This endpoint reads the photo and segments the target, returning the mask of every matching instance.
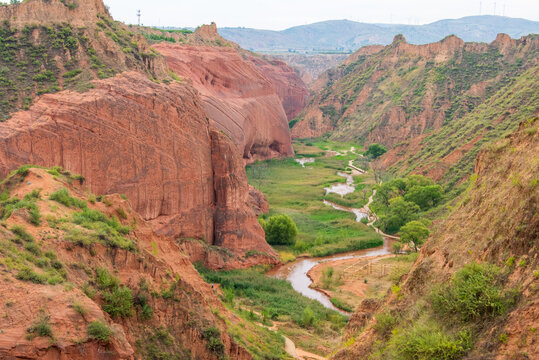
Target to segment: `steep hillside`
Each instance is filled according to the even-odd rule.
[[[115,21],[111,18],[101,0],[82,1],[38,0],[28,0],[23,3],[0,7],[0,121],[6,121],[14,111],[29,108],[36,96],[68,89],[85,91],[91,87],[90,81],[94,79],[103,79],[127,70],[136,70],[152,78],[167,81],[171,80],[164,59],[150,49],[144,37],[136,34],[123,24]]]
[[[497,138],[515,129],[519,121],[537,111],[538,105],[536,86],[539,38],[535,35],[516,40],[500,34],[492,44],[466,43],[453,36],[436,43],[425,45],[411,45],[401,36],[397,36],[392,44],[386,47],[364,47],[353,55],[339,68],[324,75],[316,85],[319,90],[291,130],[294,137],[314,137],[329,132],[332,139],[364,141],[368,143],[381,143],[395,150],[380,162],[386,167],[399,163],[396,168],[401,172],[421,171],[440,181],[450,170],[459,174],[447,174],[447,182],[457,182],[469,172],[479,145],[488,139]],[[501,116],[489,109],[498,103],[497,109],[506,115]],[[462,158],[465,163],[457,165],[461,172],[450,168]],[[411,156],[421,157],[422,162],[412,162]],[[513,92],[519,90],[521,95],[513,96]],[[474,153],[465,154],[473,148]]]
[[[409,274],[402,277],[382,301],[370,300],[364,302],[353,316],[347,330],[348,342],[335,354],[334,359],[356,359],[360,358],[379,359],[534,359],[539,357],[539,347],[536,330],[539,326],[539,208],[539,163],[537,157],[539,150],[539,118],[534,118],[523,122],[515,134],[494,143],[479,154],[470,187],[461,197],[452,214],[435,226],[435,230],[421,250],[418,258]]]
[[[440,130],[414,137],[397,145],[375,164],[394,173],[407,174],[411,172],[418,173],[428,176],[452,187],[473,172],[476,157],[480,150],[486,143],[500,138],[515,131],[519,123],[533,116],[539,115],[539,64],[512,79],[507,85],[469,113],[461,117],[457,117],[443,126]]]
[[[514,38],[539,33],[539,22],[515,18],[485,15],[443,20],[424,25],[382,24],[361,23],[348,20],[333,20],[298,26],[280,31],[263,30],[246,28],[220,28],[220,33],[227,39],[237,43],[244,48],[254,51],[279,52],[294,50],[301,50],[314,53],[328,51],[354,51],[363,46],[368,45],[381,44],[385,45],[390,44],[395,34],[403,34],[412,44],[425,44],[438,41],[449,35],[455,35],[469,42],[492,42],[498,33],[505,33]]]
[[[224,319],[229,317],[228,324],[237,324],[240,320],[231,316],[180,250],[179,245],[172,239],[155,235],[148,223],[130,208],[129,202],[118,194],[98,198],[79,184],[80,176],[74,176],[60,168],[46,169],[22,167],[1,183],[0,269],[2,297],[0,327],[0,357],[32,359],[133,359],[137,358],[198,359],[220,359],[226,356],[236,359],[251,359],[250,355],[227,334]]]

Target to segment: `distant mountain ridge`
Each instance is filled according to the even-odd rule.
[[[293,27],[282,31],[263,30],[246,28],[220,28],[219,32],[224,38],[236,42],[244,48],[256,51],[279,52],[292,50],[317,52],[332,51],[354,51],[363,46],[377,44],[386,45],[390,44],[396,34],[403,34],[410,44],[424,44],[438,41],[449,35],[455,35],[467,42],[492,42],[498,33],[504,33],[513,38],[518,38],[530,34],[539,33],[539,22],[523,19],[488,15],[442,20],[424,25],[382,24],[373,24],[356,22],[348,20],[334,20]]]

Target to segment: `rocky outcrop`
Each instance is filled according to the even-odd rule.
[[[98,14],[109,16],[106,8],[102,0],[67,0],[63,1],[57,0],[28,0],[12,6],[0,6],[0,21],[9,21],[14,27],[23,27],[29,24],[33,24],[37,23],[42,25],[51,24],[68,23],[75,27],[95,26],[95,19]]]
[[[231,47],[199,46],[184,46],[161,43],[153,47],[165,57],[170,68],[180,76],[192,82],[193,87],[200,92],[203,102],[203,106],[212,124],[229,135],[236,144],[246,163],[261,159],[293,155],[287,118],[275,86],[259,68],[243,58],[238,51]],[[289,111],[296,107],[295,100],[301,98],[289,94],[286,86],[282,86],[282,95],[287,101]],[[277,72],[266,68],[266,72],[274,74],[273,79],[282,78]],[[294,88],[289,92],[294,94]]]
[[[29,163],[46,166],[59,166],[83,175],[90,190],[96,194],[124,193],[141,217],[151,222],[156,233],[172,237],[204,239],[209,245],[227,246],[234,254],[241,255],[252,248],[275,255],[264,239],[264,234],[248,202],[249,190],[242,161],[229,138],[213,129],[207,120],[200,100],[191,88],[177,84],[167,86],[153,83],[141,74],[127,72],[110,79],[94,82],[95,88],[85,93],[65,91],[54,95],[46,95],[28,111],[18,113],[6,122],[0,124],[0,177],[21,165]]]

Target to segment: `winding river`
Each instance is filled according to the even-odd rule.
[[[348,315],[348,313],[341,310],[334,306],[327,295],[322,292],[311,288],[312,281],[307,274],[311,269],[319,264],[330,261],[343,260],[347,259],[368,257],[391,254],[390,240],[384,237],[384,244],[378,247],[364,250],[318,258],[299,258],[294,261],[275,268],[269,271],[267,275],[282,279],[288,280],[296,291],[307,297],[318,301],[325,307],[339,312]]]
[[[296,291],[307,297],[318,301],[325,307],[339,312],[342,314],[349,315],[349,313],[343,311],[334,306],[327,295],[320,291],[311,288],[312,281],[307,274],[314,267],[324,262],[351,259],[355,259],[390,254],[392,237],[383,235],[384,241],[384,245],[374,248],[318,258],[299,258],[294,261],[272,269],[266,275],[288,280]],[[324,200],[324,204],[331,206],[336,210],[350,212],[356,214],[356,221],[360,222],[362,218],[369,218],[369,206],[372,201],[374,193],[369,199],[368,204],[362,209],[349,208]],[[327,193],[332,192],[340,194],[342,196],[355,190],[354,183],[352,175],[340,172],[337,174],[347,178],[346,184],[338,184],[326,189]]]

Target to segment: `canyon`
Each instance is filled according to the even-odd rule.
[[[302,54],[260,55],[220,36],[215,22],[192,30],[167,30],[115,22],[102,0],[29,0],[0,6],[0,288],[0,359],[286,359],[290,358],[373,359],[530,359],[539,357],[536,329],[539,325],[539,179],[539,36],[533,34],[514,39],[501,33],[490,44],[466,42],[454,35],[425,45],[409,44],[403,35],[396,35],[390,45],[367,45],[350,54],[315,54],[306,61]],[[394,270],[384,278],[352,276],[354,291],[342,295],[342,275],[336,272],[379,254],[389,258]],[[366,149],[375,143],[385,150],[375,156]]]
[[[537,72],[538,37],[532,34],[516,41],[501,33],[491,44],[467,43],[452,35],[439,42],[425,45],[414,45],[407,43],[403,36],[396,36],[392,44],[387,46],[368,46],[360,49],[337,68],[322,75],[312,87],[318,91],[292,127],[292,136],[297,138],[314,137],[326,134],[333,140],[349,141],[355,139],[366,144],[380,143],[393,150],[379,161],[378,167],[394,174],[420,173],[452,186],[459,183],[473,171],[473,161],[482,144],[493,139],[498,139],[515,130],[519,123],[535,113],[539,99],[530,88]],[[510,96],[519,89],[530,92],[530,96]],[[512,99],[516,104],[500,104],[498,99]],[[507,113],[491,110],[504,107],[513,109]]]

